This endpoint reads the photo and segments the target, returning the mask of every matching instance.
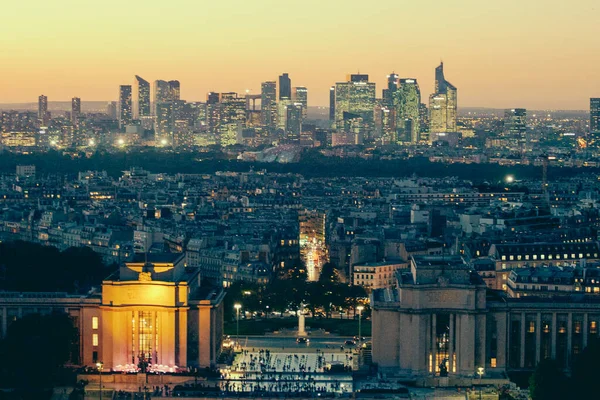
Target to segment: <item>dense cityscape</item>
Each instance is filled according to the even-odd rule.
[[[186,398],[381,398],[483,400],[595,399],[600,344],[600,87],[587,66],[598,64],[574,56],[593,34],[573,25],[575,9],[583,22],[596,11],[547,3],[548,21],[565,20],[555,34],[530,15],[530,5],[521,4],[525,24],[514,14],[504,27],[505,11],[489,6],[444,5],[372,6],[376,13],[352,0],[341,9],[309,0],[283,7],[241,4],[186,5],[121,4],[118,19],[109,2],[95,11],[48,5],[32,9],[25,25],[21,4],[7,6],[3,33],[11,47],[3,73],[0,113],[0,400],[47,399],[51,400]],[[406,34],[412,22],[431,17],[431,28]],[[45,28],[46,41],[31,44],[37,28]],[[106,56],[102,71],[82,64],[96,62]],[[392,36],[390,18],[403,17]],[[332,60],[355,72],[343,76]],[[149,14],[163,22],[146,26]],[[505,64],[498,73],[496,53]],[[275,22],[268,13],[285,13]]]

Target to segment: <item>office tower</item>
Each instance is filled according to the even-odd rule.
[[[409,142],[415,145],[420,139],[420,109],[421,99],[420,90],[416,79],[401,79],[399,89],[398,87],[393,96],[393,104],[396,121],[397,141],[402,142]]]
[[[435,93],[430,96],[429,106],[430,118],[430,132],[456,132],[457,107],[457,88],[445,79],[443,69],[443,62],[435,69]]]
[[[156,113],[155,136],[155,141],[158,146],[170,145],[172,142],[174,122],[173,102],[161,102],[156,104]]]
[[[302,115],[304,119],[306,118],[307,114],[307,95],[308,97],[307,88],[305,87],[294,87],[292,93],[292,99],[294,103],[299,103],[302,107]]]
[[[290,99],[284,98],[279,100],[277,104],[277,129],[285,131],[287,124],[287,107],[293,105],[293,101]]]
[[[388,109],[392,109],[393,105],[394,97],[394,93],[398,90],[399,84],[399,77],[396,73],[392,73],[387,76],[387,88],[383,89],[382,94],[382,101],[383,99],[382,105]]]
[[[331,86],[330,88],[329,103],[329,120],[332,124],[335,120],[335,86]]]
[[[106,112],[109,117],[114,120],[118,119],[117,118],[117,102],[113,101],[107,104],[107,110]]]
[[[132,85],[121,85],[119,89],[119,98],[118,113],[119,127],[122,129],[127,125],[131,124],[132,118]]]
[[[269,81],[261,83],[261,107],[262,121],[263,125],[273,129],[276,127],[277,121],[277,100],[276,81]]]
[[[288,73],[283,73],[279,78],[279,100],[286,99],[291,99],[291,80],[288,75]]]
[[[208,93],[207,94],[207,99],[206,103],[209,104],[216,104],[220,102],[220,93],[214,92],[210,92]]]
[[[423,141],[429,142],[429,111],[427,105],[422,102],[419,107],[420,121],[419,126],[420,124],[420,140]]]
[[[39,122],[42,126],[46,126],[49,121],[48,120],[48,103],[47,96],[43,95],[40,95],[38,99],[38,118]]]
[[[157,104],[162,103],[169,102],[171,98],[170,91],[171,91],[170,86],[168,82],[163,80],[155,80],[153,83],[153,95],[152,108],[154,115],[157,115]]]
[[[600,98],[590,98],[590,135],[589,139],[590,143],[595,143],[597,144],[600,138]]]
[[[176,101],[180,100],[180,82],[177,80],[172,80],[168,82],[169,88],[169,96],[171,101]]]
[[[302,132],[303,109],[305,109],[301,103],[295,103],[286,106],[286,115],[285,136],[289,141],[296,142],[300,140],[300,136]]]
[[[73,97],[75,98],[72,98],[72,102],[71,119],[73,123],[76,123],[81,113],[81,102],[80,98],[77,97]]]
[[[149,82],[137,75],[135,75],[133,90],[134,111],[133,115],[134,119],[140,119],[151,115],[150,94],[150,86]]]
[[[338,82],[335,86],[335,115],[334,128],[339,129],[343,129],[345,120],[359,118],[362,120],[361,124],[368,132],[373,129],[376,94],[376,88],[375,83],[368,82],[368,75],[362,74],[354,74],[349,76],[347,82]]]
[[[527,125],[527,114],[526,109],[520,108],[514,108],[516,109],[505,110],[503,135],[509,142],[515,144],[517,149],[526,150],[527,140],[526,141]]]

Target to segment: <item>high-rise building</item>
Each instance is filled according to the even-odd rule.
[[[457,108],[457,88],[445,79],[443,68],[443,62],[435,69],[435,93],[430,96],[429,104],[430,120],[430,132],[456,132]]]
[[[354,74],[349,76],[347,82],[338,82],[335,86],[335,115],[334,128],[339,129],[343,129],[344,125],[344,120],[348,120],[351,113],[351,120],[359,117],[362,121],[362,127],[368,131],[373,130],[374,117],[374,113],[376,102],[376,88],[375,84],[368,81],[368,75],[362,74]]]
[[[216,104],[220,102],[220,93],[216,92],[210,92],[208,93],[207,94],[207,99],[206,103],[209,104]]]
[[[335,86],[331,86],[330,88],[329,105],[329,120],[332,124],[335,120]]]
[[[133,117],[136,119],[140,119],[151,115],[150,96],[150,86],[149,82],[137,75],[135,75],[133,90],[134,110]]]
[[[288,73],[283,73],[279,78],[279,100],[286,99],[290,100],[292,96],[291,89],[291,80],[288,75]]]
[[[77,123],[79,117],[81,113],[81,99],[77,97],[73,97],[75,98],[72,98],[72,102],[71,119],[73,123]]]
[[[161,102],[156,104],[156,113],[155,136],[155,141],[157,145],[164,146],[172,143],[174,123],[173,102]]]
[[[287,140],[294,142],[299,142],[302,131],[303,110],[304,108],[301,103],[294,103],[286,106],[286,118],[285,135]]]
[[[516,109],[505,110],[504,119],[504,125],[503,136],[507,139],[509,143],[514,143],[516,149],[520,149],[522,151],[526,150],[527,146],[527,111],[523,108],[514,108]]]
[[[119,127],[122,129],[127,125],[131,124],[132,120],[132,85],[121,85],[119,89],[119,96],[118,113]]]
[[[600,138],[600,98],[590,98],[590,139],[597,143]]]
[[[114,120],[118,119],[117,118],[117,102],[113,101],[112,101],[107,104],[107,110],[106,112],[109,117],[110,118]]]
[[[397,136],[397,140],[401,142],[409,142],[415,144],[420,140],[420,109],[421,99],[420,90],[416,79],[401,79],[399,88],[395,92],[393,96],[393,105],[395,113]]]
[[[170,100],[172,101],[176,101],[180,100],[180,82],[177,80],[172,80],[168,82],[169,88],[169,92]]]
[[[43,125],[44,126],[46,126],[48,121],[48,103],[47,96],[43,95],[40,95],[38,99],[38,117],[39,123]]]
[[[399,84],[399,77],[396,73],[392,73],[387,76],[387,88],[383,89],[382,94],[382,98],[383,102],[382,103],[384,107],[390,109],[393,107],[394,97],[394,93],[398,90]]]
[[[302,115],[303,119],[305,119],[307,115],[307,98],[308,94],[307,89],[306,87],[294,87],[292,93],[292,99],[296,105],[296,103],[299,103],[302,107]]]
[[[276,81],[269,81],[261,83],[261,117],[263,125],[271,128],[275,128],[277,123],[277,98]]]

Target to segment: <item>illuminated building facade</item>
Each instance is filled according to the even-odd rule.
[[[71,117],[72,122],[75,124],[78,122],[79,117],[81,114],[81,99],[77,97],[73,97],[75,98],[72,98]]]
[[[574,359],[586,346],[590,337],[599,335],[600,301],[594,296],[583,300],[581,295],[565,295],[551,300],[532,297],[513,298],[502,292],[488,290],[481,277],[458,256],[413,256],[409,271],[399,270],[395,276],[398,287],[376,290],[372,294],[373,320],[373,359],[381,371],[399,376],[410,376],[428,384],[442,384],[439,378],[448,373],[447,385],[454,385],[472,377],[479,367],[483,367],[487,377],[501,376],[508,371],[533,370],[538,362],[547,358],[555,359],[560,368],[569,369]]]
[[[362,122],[367,131],[372,130],[374,121],[374,113],[376,102],[376,88],[375,84],[368,81],[368,75],[362,74],[355,74],[350,75],[347,82],[336,83],[335,88],[335,128],[340,130],[344,128],[344,121],[349,119],[348,113],[362,119]],[[347,114],[345,118],[344,113]]]
[[[418,143],[420,139],[420,112],[421,96],[419,87],[416,79],[400,79],[400,86],[395,92],[393,96],[393,105],[395,113],[396,122],[397,138],[398,142],[406,142],[414,144]]]
[[[509,143],[513,143],[514,148],[523,151],[527,150],[527,113],[526,109],[520,108],[514,108],[516,109],[505,110],[504,119],[504,127],[503,136],[509,140]]]
[[[127,125],[131,124],[132,120],[132,85],[121,85],[119,89],[118,117],[119,123],[119,127],[122,129]]]
[[[295,104],[300,104],[302,107],[302,119],[306,119],[307,114],[308,98],[308,91],[306,87],[294,87],[292,93],[292,99]]]
[[[263,125],[271,128],[275,128],[277,123],[277,97],[276,82],[271,81],[261,83],[261,117]]]
[[[38,99],[38,120],[40,125],[43,126],[47,126],[49,120],[48,105],[48,101],[47,96],[43,95],[40,95]]]
[[[35,312],[64,312],[70,315],[79,332],[79,345],[72,355],[71,363],[92,366],[98,361],[103,361],[105,370],[130,371],[147,362],[150,369],[159,367],[165,371],[173,371],[178,367],[213,367],[220,353],[223,331],[223,316],[222,303],[224,295],[223,289],[202,286],[198,270],[188,271],[184,266],[182,254],[148,254],[148,263],[143,261],[128,263],[102,284],[102,292],[83,296],[60,293],[0,293],[0,337],[4,336],[10,323],[23,315]]]
[[[286,109],[286,120],[285,135],[287,140],[293,142],[299,142],[302,131],[303,112],[304,108],[301,103],[294,103],[287,106]]]
[[[133,115],[135,119],[140,119],[151,115],[150,98],[150,86],[149,82],[137,75],[135,75],[134,83],[133,87],[134,109],[134,115]]]
[[[443,62],[435,69],[435,93],[430,96],[429,104],[430,120],[430,132],[455,132],[457,125],[457,88],[445,79],[443,68]]]
[[[292,96],[291,85],[291,80],[289,77],[288,73],[283,73],[279,78],[279,100],[288,99],[286,100],[291,100]]]

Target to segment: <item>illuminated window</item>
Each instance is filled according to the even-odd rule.
[[[490,364],[491,368],[496,368],[497,364],[497,362],[496,358],[491,358],[490,360]]]
[[[92,345],[94,346],[98,346],[99,341],[98,336],[98,334],[94,333],[92,336]]]
[[[502,260],[506,260],[506,256],[504,254],[502,257]]]
[[[580,334],[581,332],[581,321],[575,321],[574,324],[574,333],[576,334]]]
[[[535,333],[535,321],[530,321],[529,324],[528,333]]]
[[[533,255],[533,260],[537,260],[537,255]]]
[[[98,317],[92,317],[92,329],[98,329]]]
[[[590,321],[590,334],[597,334],[597,321]]]

